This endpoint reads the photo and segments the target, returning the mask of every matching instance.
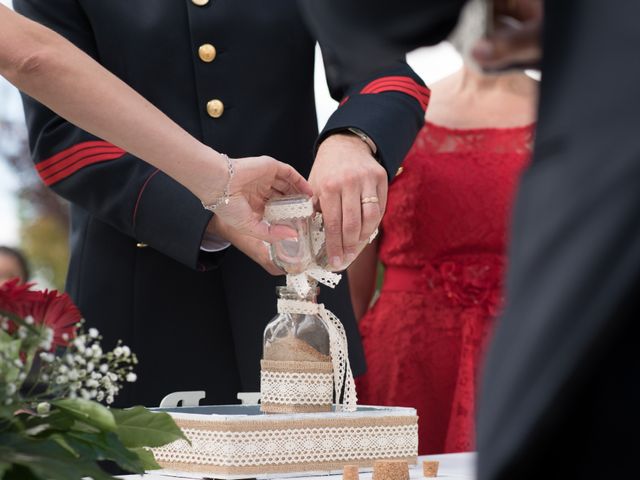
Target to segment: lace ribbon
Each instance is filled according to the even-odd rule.
[[[287,204],[268,204],[265,206],[264,217],[268,222],[291,219],[310,217],[314,212],[312,200],[308,199],[307,201]]]
[[[310,268],[299,274],[287,274],[287,286],[294,288],[297,293],[300,297],[306,297],[312,289],[317,286],[316,282],[320,283],[334,289],[343,277],[339,274],[328,271],[314,264]]]
[[[354,379],[348,355],[348,346],[346,334],[344,327],[338,318],[321,304],[301,300],[279,299],[277,305],[279,313],[300,314],[318,315],[323,321],[329,333],[330,343],[330,352],[333,368],[335,398],[338,411],[351,412],[357,409],[357,397]]]

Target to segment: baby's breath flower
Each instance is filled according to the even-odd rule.
[[[17,386],[13,383],[8,383],[6,389],[6,394],[9,396],[11,396],[15,394],[17,390]]]
[[[90,388],[95,388],[99,387],[100,383],[96,380],[94,379],[90,379],[85,382],[85,385]]]
[[[56,377],[56,383],[59,384],[63,384],[68,382],[68,377],[67,377],[64,375],[60,375]]]
[[[120,357],[122,356],[124,352],[122,347],[119,346],[115,348],[113,352],[116,357]]]
[[[125,345],[123,346],[122,347],[123,356],[125,357],[129,357],[131,355],[131,351],[129,347]]]
[[[24,322],[28,325],[32,325],[36,322],[35,321],[33,317],[34,316],[29,315],[24,318]]]
[[[24,326],[20,326],[18,329],[17,334],[18,332],[18,337],[21,339],[25,339],[28,335],[28,331]]]
[[[47,402],[42,402],[37,405],[36,410],[38,414],[42,415],[49,414],[51,405]]]
[[[131,372],[129,372],[126,376],[126,381],[132,383],[136,381],[137,380],[137,376],[135,373]]]
[[[108,364],[104,363],[105,364],[101,364],[99,368],[100,372],[104,373],[103,374],[108,372],[109,371],[109,367]]]
[[[114,401],[114,397],[113,395],[109,395],[108,397],[107,395],[106,402],[108,404],[112,404]]]
[[[94,339],[98,338],[99,334],[99,331],[95,328],[90,328],[88,332],[90,338]]]

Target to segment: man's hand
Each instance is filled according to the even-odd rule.
[[[357,256],[379,224],[386,206],[388,182],[385,170],[376,160],[367,144],[355,135],[339,133],[332,135],[323,141],[319,148],[309,179],[324,219],[328,256],[331,265],[335,270],[346,268]],[[363,203],[363,199],[369,199],[368,203]]]
[[[218,215],[214,215],[207,228],[207,233],[223,239],[229,242],[266,270],[270,275],[283,275],[285,272],[278,267],[271,261],[268,248],[263,241],[256,238],[250,235],[241,233],[235,228],[230,226],[220,219]]]
[[[541,59],[541,37],[543,18],[543,5],[542,0],[494,0],[494,22],[495,26],[492,33],[478,42],[473,51],[473,57],[483,69],[490,71],[498,71],[513,67],[537,67]]]

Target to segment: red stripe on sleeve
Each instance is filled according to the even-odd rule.
[[[430,94],[430,89],[419,84],[413,79],[409,77],[399,76],[382,77],[367,84],[361,91],[360,94],[374,94],[392,91],[403,93],[413,97],[418,101],[422,109],[425,110],[429,102]]]
[[[374,94],[392,91],[403,93],[408,95],[416,99],[419,103],[422,109],[426,111],[429,101],[429,97],[425,97],[415,91],[415,89],[408,88],[401,86],[390,86],[386,87],[381,87],[374,91],[368,94]]]
[[[64,150],[49,158],[37,164],[36,167],[39,172],[44,170],[57,163],[66,159],[70,156],[90,148],[100,147],[109,148],[118,148],[107,142],[99,140],[101,141],[90,141],[79,143],[69,148]]]
[[[125,154],[123,150],[111,145],[112,146],[86,148],[73,153],[54,164],[51,164],[47,167],[38,169],[38,172],[42,178],[45,178],[53,175],[58,172],[62,171],[79,161],[90,156],[94,156],[100,154]]]
[[[392,83],[395,84],[401,84],[409,86],[415,88],[420,92],[426,95],[430,95],[430,90],[426,87],[416,82],[413,78],[404,76],[389,76],[387,77],[383,77],[375,80],[366,85],[361,91],[361,93],[368,93],[372,90],[380,86]]]
[[[44,182],[48,187],[68,177],[81,169],[94,164],[117,159],[122,157],[127,152],[121,151],[117,152],[96,154],[97,155],[89,155],[61,170],[57,171],[51,175],[43,177]]]

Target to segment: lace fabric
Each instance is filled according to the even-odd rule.
[[[415,464],[417,449],[417,418],[413,409],[374,409],[340,415],[331,414],[253,415],[239,415],[235,417],[212,415],[190,415],[172,414],[175,420],[190,441],[180,440],[153,450],[156,459],[163,468],[176,473],[198,473],[204,477],[225,478],[219,475],[236,475],[253,476],[269,474],[281,474],[342,469],[347,463],[371,467],[376,459],[403,459]]]
[[[334,393],[334,384],[333,367],[331,362],[294,362],[261,360],[261,411],[269,413],[278,413],[317,411],[324,410],[330,412]]]
[[[444,453],[473,450],[474,411],[478,367],[493,321],[502,303],[502,285],[510,210],[517,181],[530,156],[534,132],[533,126],[499,129],[452,129],[428,123],[421,131],[403,165],[403,169],[390,186],[387,209],[382,225],[380,257],[386,268],[381,295],[360,324],[368,367],[368,373],[357,382],[359,399],[364,403],[382,405],[406,405],[416,408],[421,419],[419,430],[421,454]]]

